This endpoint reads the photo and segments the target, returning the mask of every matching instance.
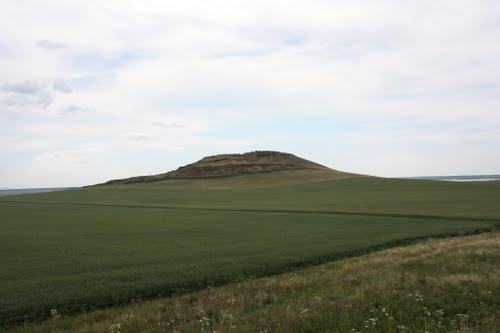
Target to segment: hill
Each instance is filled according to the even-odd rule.
[[[500,324],[499,305],[500,268],[497,263],[500,255],[500,232],[477,235],[426,241],[417,244],[390,249],[354,258],[342,260],[289,273],[159,299],[126,306],[88,312],[77,316],[53,315],[54,319],[38,324],[27,325],[13,330],[18,333],[36,332],[40,333],[59,332],[89,333],[98,332],[343,332],[496,332]]]
[[[155,175],[131,177],[131,178],[111,180],[105,183],[105,185],[118,184],[129,184],[151,182],[156,182],[164,180],[179,179],[189,179],[219,177],[282,171],[299,170],[335,171],[327,167],[293,155],[294,154],[272,151],[256,151],[240,154],[224,154],[209,156],[203,158],[197,162],[180,167],[176,170]]]

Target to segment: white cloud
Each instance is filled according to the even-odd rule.
[[[66,115],[70,115],[86,113],[91,112],[93,111],[88,107],[84,106],[73,105],[69,105],[62,108],[62,113]]]
[[[182,128],[185,127],[176,123],[172,123],[160,121],[154,121],[150,123],[154,126],[156,126],[164,128]]]
[[[45,87],[38,83],[27,81],[23,82],[21,82],[8,84],[8,83],[3,85],[3,91],[10,93],[33,95],[38,94],[41,90],[45,90]]]
[[[152,141],[153,139],[153,138],[147,135],[143,134],[132,134],[128,136],[128,140],[135,141]]]
[[[40,40],[36,45],[41,48],[49,50],[58,50],[66,48],[66,45],[63,43],[55,42],[47,40]]]
[[[19,106],[31,106],[31,105],[43,108],[47,108],[51,104],[53,99],[50,90],[42,83],[30,81],[21,81],[23,82],[5,83],[2,87],[0,93],[0,102],[4,107]]]
[[[391,0],[374,1],[188,1],[117,1],[95,2],[49,0],[43,3],[32,1],[3,4],[0,14],[0,115],[7,128],[3,136],[15,139],[14,147],[41,147],[36,142],[45,142],[47,150],[52,151],[54,142],[64,143],[56,148],[63,151],[78,151],[82,143],[90,143],[105,150],[127,145],[152,151],[188,151],[195,157],[221,148],[246,149],[257,144],[292,150],[306,142],[311,146],[317,145],[315,129],[298,135],[293,127],[285,140],[274,129],[289,126],[304,119],[327,135],[324,120],[331,122],[332,132],[339,131],[357,143],[361,152],[373,149],[369,143],[373,138],[389,149],[382,154],[405,156],[394,138],[408,137],[408,148],[419,154],[417,147],[445,144],[456,147],[468,142],[477,145],[500,143],[497,129],[500,125],[500,43],[500,4],[496,1],[433,1],[403,2]],[[398,168],[381,158],[376,171],[389,174]],[[429,165],[421,173],[443,173]],[[338,128],[337,120],[349,123],[352,129]],[[359,163],[351,156],[349,161],[354,166]],[[260,125],[267,121],[270,125],[265,129]],[[319,152],[311,158],[324,158]],[[133,159],[132,151],[123,155]],[[499,158],[494,165],[500,169]]]
[[[53,82],[53,89],[64,93],[70,93],[73,91],[67,81],[60,79],[58,79]]]
[[[37,157],[37,161],[42,164],[44,164],[48,167],[54,164],[58,163],[62,163],[71,166],[78,164],[85,164],[89,162],[85,155],[87,155],[94,150],[63,150],[61,151],[56,151],[48,153],[45,153]]]

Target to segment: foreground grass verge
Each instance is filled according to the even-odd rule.
[[[77,333],[102,332],[284,332],[496,332],[500,325],[500,232],[492,232],[478,235],[424,241],[413,245],[390,249],[355,258],[346,259],[290,273],[238,283],[132,305],[90,312],[71,317],[62,317],[54,310],[54,318],[39,325],[28,325],[16,328],[11,332],[73,332]]]

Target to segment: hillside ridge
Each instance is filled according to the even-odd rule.
[[[175,170],[155,175],[141,176],[107,181],[103,185],[118,184],[126,184],[161,181],[171,179],[182,179],[232,176],[251,173],[260,173],[278,171],[299,170],[303,169],[333,171],[332,169],[322,165],[299,157],[293,154],[275,151],[253,151],[248,153],[220,154],[207,156],[196,162],[180,167]]]

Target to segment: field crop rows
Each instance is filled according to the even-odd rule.
[[[443,183],[364,179],[352,179],[335,182],[322,182],[264,189],[237,190],[151,189],[90,189],[4,198],[0,203],[1,220],[0,227],[0,324],[4,324],[28,320],[46,318],[52,308],[64,313],[114,304],[121,304],[133,300],[225,283],[250,277],[274,274],[363,251],[407,239],[446,234],[489,227],[497,223],[499,207],[490,203],[500,198],[500,186],[466,184],[466,190]],[[336,209],[350,214],[335,214]]]

